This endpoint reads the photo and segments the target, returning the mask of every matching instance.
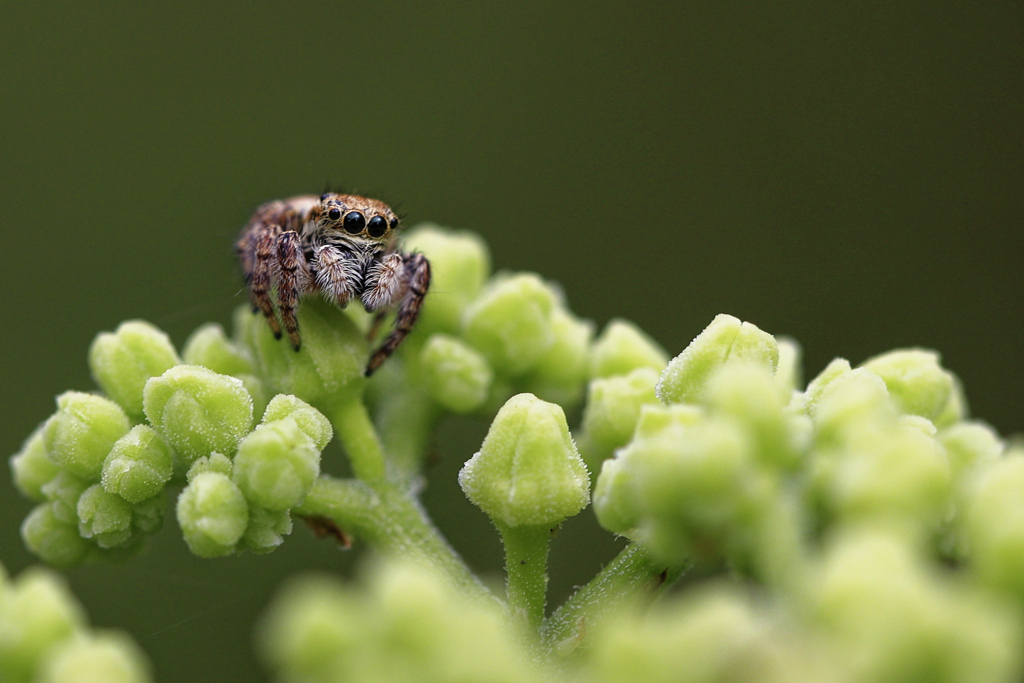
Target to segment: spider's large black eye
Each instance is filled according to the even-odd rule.
[[[340,210],[337,208],[331,208],[328,212],[328,217],[332,220],[336,220],[340,218],[341,214]]]
[[[384,235],[388,227],[387,221],[382,216],[375,216],[368,222],[368,232],[371,237],[378,238]]]
[[[365,218],[360,212],[352,211],[345,215],[343,226],[346,231],[352,234],[357,234],[362,231],[366,224]]]

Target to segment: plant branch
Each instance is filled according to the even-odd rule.
[[[522,525],[512,527],[497,523],[505,547],[506,559],[508,610],[514,621],[522,623],[531,633],[537,633],[543,621],[548,579],[547,572],[547,561],[550,544],[551,530],[548,525]]]
[[[681,576],[686,567],[669,567],[653,562],[645,551],[636,543],[630,543],[620,554],[607,565],[589,582],[581,588],[544,622],[541,633],[544,645],[553,651],[570,652],[584,639],[586,632],[602,619],[626,602],[646,596],[652,599],[659,595]]]
[[[483,599],[494,600],[492,596],[430,522],[417,501],[383,481],[372,488],[364,482],[352,479],[338,479],[321,474],[301,506],[295,509],[294,513],[301,516],[324,516],[332,520],[346,533],[361,538],[381,552],[398,557],[419,559],[443,573],[454,585],[467,594]]]

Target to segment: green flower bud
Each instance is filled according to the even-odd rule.
[[[495,278],[465,310],[462,319],[462,337],[487,358],[495,372],[514,376],[521,375],[531,370],[554,343],[555,337],[551,321],[551,315],[558,302],[558,295],[533,272]]]
[[[242,441],[235,457],[232,478],[249,501],[270,510],[283,510],[299,505],[311,488],[319,473],[320,453],[312,439],[300,428],[292,417],[282,419],[260,425]]]
[[[258,634],[260,646],[258,650],[272,664],[292,675],[281,677],[287,680],[329,681],[343,665],[349,653],[357,651],[369,625],[362,618],[363,604],[335,579],[320,575],[312,575],[290,580],[271,605]],[[367,614],[374,626],[376,621],[373,614]]]
[[[601,527],[613,533],[632,538],[638,536],[637,528],[642,518],[642,510],[636,504],[634,498],[635,485],[634,478],[635,473],[629,462],[624,458],[608,458],[601,463],[601,469],[596,481],[593,494],[594,512]]]
[[[596,683],[620,683],[628,681],[691,683],[704,683],[714,681],[769,681],[776,683],[821,680],[810,665],[810,658],[801,651],[799,640],[791,630],[761,614],[753,600],[735,590],[716,585],[655,606],[642,620],[630,609],[614,615],[596,631],[586,650],[586,680]]]
[[[589,479],[586,467],[578,454],[570,436],[564,413],[559,406],[541,401],[531,394],[520,394],[510,399],[500,410],[492,423],[480,451],[467,462],[459,473],[459,483],[467,497],[493,519],[509,527],[524,525],[556,525],[581,511],[588,503]]]
[[[256,376],[251,374],[242,374],[237,377],[242,381],[244,387],[251,397],[253,402],[253,416],[255,420],[262,420],[266,409],[271,397],[265,383]]]
[[[699,424],[705,418],[706,412],[702,407],[686,404],[678,404],[666,406],[657,404],[641,405],[639,418],[636,425],[635,434],[637,440],[658,437],[666,430],[683,428]]]
[[[745,423],[755,441],[755,449],[759,462],[772,468],[795,469],[800,463],[810,430],[809,425],[792,424],[794,419],[785,414],[779,388],[769,369],[762,365],[735,361],[726,365],[708,380],[705,396],[710,408],[735,417]]]
[[[155,534],[162,526],[167,504],[166,496],[160,494],[136,504],[132,507],[132,523],[133,529],[144,534]]]
[[[192,552],[201,557],[217,557],[232,554],[248,525],[249,514],[246,500],[238,486],[224,474],[208,471],[197,474],[185,488],[179,497],[176,510],[178,523],[183,532],[185,540]]]
[[[145,534],[133,529],[125,541],[118,545],[106,548],[93,544],[85,561],[89,563],[102,563],[110,565],[123,565],[137,557],[144,546]]]
[[[425,300],[417,326],[417,333],[424,336],[435,333],[458,334],[462,312],[481,289],[490,272],[490,258],[486,244],[477,234],[467,231],[450,231],[431,224],[421,224],[410,231],[403,241],[406,249],[424,254],[430,260],[431,274],[431,285]]]
[[[608,377],[627,374],[637,368],[650,368],[659,373],[664,370],[668,362],[668,356],[664,349],[633,323],[625,319],[618,318],[611,320],[593,344],[589,360],[589,375],[591,379]]]
[[[279,671],[281,681],[416,681],[420,683],[443,683],[453,681],[486,681],[490,683],[548,682],[549,678],[532,666],[505,623],[495,601],[477,602],[453,589],[444,579],[418,565],[390,563],[375,567],[370,588],[359,590],[339,585],[337,581],[315,576],[290,582],[280,596],[275,599],[260,632],[259,649]]]
[[[579,319],[560,306],[552,311],[551,320],[554,342],[540,358],[536,365],[523,380],[523,387],[543,400],[560,404],[565,409],[572,409],[581,401],[588,376],[588,363],[589,349],[594,333],[594,326],[591,321]]]
[[[0,609],[0,681],[32,681],[37,668],[53,647],[85,627],[85,613],[58,574],[43,568],[33,567],[22,572],[5,593]]]
[[[319,411],[300,399],[293,396],[279,394],[271,400],[264,415],[263,422],[267,423],[288,418],[293,419],[297,425],[314,443],[318,451],[322,451],[330,441],[333,436],[333,430],[329,420]]]
[[[59,568],[70,568],[81,564],[86,558],[93,546],[89,541],[81,537],[77,523],[63,520],[57,517],[51,504],[41,504],[32,510],[23,522],[20,530],[23,541],[30,551],[49,564]],[[0,663],[5,659],[0,653]]]
[[[42,487],[59,474],[60,468],[48,458],[44,439],[42,425],[23,443],[21,450],[10,458],[10,463],[13,481],[17,489],[25,496],[33,501],[40,502],[46,498],[42,492]]]
[[[227,338],[223,328],[219,324],[209,323],[196,329],[185,343],[182,354],[184,363],[203,366],[220,374],[235,376],[254,373],[253,365],[245,350]]]
[[[774,338],[750,323],[742,322],[734,317],[722,314],[716,317],[709,326],[696,337],[684,351],[670,362],[662,374],[657,390],[659,398],[666,403],[700,403],[710,377],[727,362],[744,361],[763,365],[774,373],[778,363],[779,355],[778,346]]]
[[[253,319],[246,329],[246,341],[262,378],[272,392],[293,395],[311,404],[335,403],[361,394],[365,385],[363,374],[367,361],[368,351],[366,339],[349,317],[341,310],[316,296],[304,300],[297,314],[303,346],[299,352],[294,351],[287,339],[277,340],[263,319]]]
[[[55,517],[65,523],[77,525],[78,521],[77,512],[78,499],[86,489],[90,486],[89,482],[76,476],[65,470],[60,470],[55,478],[41,487],[41,492],[50,503]]]
[[[945,409],[952,393],[954,380],[952,374],[941,367],[939,354],[933,351],[921,349],[907,349],[893,351],[868,360],[861,366],[878,375],[885,381],[892,399],[903,412],[933,419],[939,416]]]
[[[933,437],[935,427],[920,418],[899,417],[889,401],[881,382],[868,371],[855,370],[832,382],[818,405],[815,418],[819,446],[813,481],[818,496],[825,507],[843,516],[911,526],[918,533],[933,528],[945,513],[952,482],[949,462],[942,447]]]
[[[293,525],[289,509],[271,511],[258,506],[250,506],[249,522],[243,537],[243,541],[247,548],[256,553],[266,553],[272,551],[283,542],[283,537],[291,533]]]
[[[985,585],[1013,596],[1019,602],[1024,603],[1024,449],[1010,448],[1005,456],[994,460],[980,468],[968,489],[962,524],[970,554],[969,560],[978,579]]]
[[[43,439],[49,459],[78,476],[93,481],[99,480],[104,460],[115,442],[129,431],[130,424],[127,416],[117,404],[105,398],[80,392],[69,391],[57,397],[58,411],[43,425]]]
[[[843,376],[852,371],[850,364],[845,358],[834,358],[808,385],[802,395],[794,399],[793,404],[808,415],[813,416],[816,410],[818,403],[826,388],[836,379]]]
[[[77,506],[77,515],[79,519],[79,533],[85,538],[91,538],[102,548],[111,548],[126,543],[131,535],[132,508],[130,504],[115,494],[106,492],[99,483],[87,489],[79,498]]]
[[[144,406],[146,415],[152,425],[158,430],[187,465],[214,451],[230,455],[235,452],[238,442],[252,427],[252,400],[239,379],[216,373],[204,367],[192,365],[179,365],[147,382],[144,391]]]
[[[94,379],[104,392],[137,421],[143,416],[143,389],[148,379],[159,375],[180,362],[174,348],[166,334],[154,326],[144,321],[128,321],[121,324],[114,333],[101,333],[94,340],[89,350],[89,364]]]
[[[966,472],[994,461],[1002,454],[1004,446],[997,433],[988,425],[981,422],[958,422],[938,433],[937,438],[945,449],[954,478],[959,479]]]
[[[723,416],[707,416],[695,425],[686,426],[674,423],[654,435],[638,435],[630,444],[616,453],[619,465],[605,465],[596,485],[603,496],[595,498],[595,509],[602,524],[636,520],[636,529],[608,528],[615,533],[630,533],[645,543],[655,555],[668,562],[682,562],[706,550],[708,542],[722,542],[742,528],[749,527],[758,507],[766,497],[764,477],[753,467],[754,445],[750,433],[734,418]],[[601,482],[606,472],[613,477],[613,481]],[[644,407],[653,413],[655,407]]]
[[[802,360],[802,349],[798,342],[790,338],[780,336],[777,340],[779,351],[779,361],[774,378],[784,404],[789,404],[795,392],[800,391],[803,385]]]
[[[371,679],[384,680],[395,655],[401,661],[405,679],[435,683],[445,683],[458,680],[500,683],[545,682],[540,672],[530,667],[523,649],[519,648],[496,602],[475,602],[468,596],[455,590],[445,579],[424,565],[393,562],[379,569],[369,578],[373,602],[364,612],[379,612],[378,640],[385,643],[399,643],[397,648],[374,646],[364,634],[362,647],[375,650],[376,668],[379,674]]]
[[[875,374],[863,369],[858,369],[836,374],[820,385],[809,386],[808,395],[813,389],[814,397],[809,400],[810,413],[815,425],[819,445],[827,445],[844,439],[852,432],[862,431],[865,426],[875,424],[888,424],[897,416],[883,381]]]
[[[938,427],[947,427],[967,418],[969,413],[967,401],[961,382],[957,376],[951,373],[949,374],[952,381],[952,387],[949,399],[941,412],[936,416],[931,421]]]
[[[186,474],[186,479],[190,484],[195,477],[204,472],[216,472],[230,477],[233,470],[233,464],[231,460],[222,454],[214,452],[209,456],[197,459],[190,467]]]
[[[151,680],[149,664],[144,654],[128,635],[115,631],[101,631],[88,634],[81,633],[60,643],[44,661],[38,680],[42,683],[147,683]]]
[[[1012,679],[1019,662],[1019,627],[1014,616],[1003,612],[1002,607],[963,587],[939,579],[912,551],[912,546],[869,528],[842,536],[830,548],[816,580],[809,581],[812,609],[821,633],[832,641],[836,660],[850,680],[867,681],[965,681],[972,680],[999,681]]]
[[[172,476],[173,460],[171,451],[157,432],[147,425],[138,425],[116,442],[104,462],[101,478],[102,487],[111,494],[116,494],[130,503],[137,503],[157,495]]]
[[[457,413],[468,413],[480,407],[487,398],[494,377],[485,357],[460,340],[444,334],[435,334],[429,337],[420,354],[422,379],[433,399],[447,410]]]
[[[658,380],[658,371],[649,367],[639,367],[626,374],[594,379],[590,383],[582,420],[580,450],[589,468],[595,471],[601,461],[611,456],[614,450],[627,444],[632,436],[643,405],[659,403],[654,391]]]

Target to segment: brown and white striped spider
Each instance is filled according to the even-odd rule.
[[[276,337],[280,339],[282,323],[296,352],[300,349],[301,342],[296,315],[299,299],[306,294],[318,292],[327,300],[343,308],[354,298],[358,298],[368,312],[378,312],[378,322],[389,309],[397,309],[394,329],[370,358],[364,374],[368,377],[394,352],[412,328],[417,318],[430,282],[430,266],[424,255],[403,253],[397,250],[396,235],[399,221],[390,207],[380,201],[355,195],[326,193],[318,197],[310,195],[269,202],[260,206],[243,229],[236,247],[255,311],[262,311]],[[272,300],[272,291],[276,291],[276,302]]]

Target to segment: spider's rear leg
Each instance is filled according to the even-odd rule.
[[[281,329],[270,298],[270,292],[273,269],[272,264],[275,256],[274,247],[276,236],[272,230],[268,229],[261,232],[256,240],[254,252],[254,264],[250,282],[250,289],[251,297],[254,307],[263,312],[276,338],[281,338]]]
[[[296,352],[300,349],[301,343],[296,316],[296,309],[299,295],[308,288],[311,277],[300,246],[298,234],[292,230],[279,235],[276,242],[278,263],[277,292],[278,309],[285,329]]]
[[[404,292],[398,307],[396,318],[395,327],[370,359],[364,374],[369,377],[397,348],[409,333],[417,319],[430,283],[430,266],[426,258],[421,254],[402,254],[403,266]]]

